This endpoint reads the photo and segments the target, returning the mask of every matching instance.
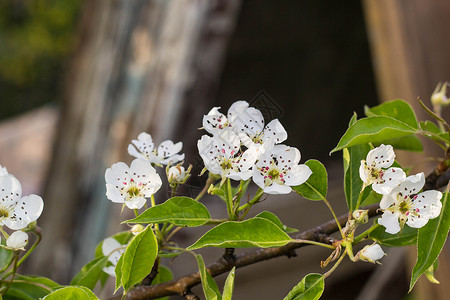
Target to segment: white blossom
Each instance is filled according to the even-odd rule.
[[[399,232],[405,223],[409,226],[415,228],[423,227],[429,220],[439,216],[442,206],[440,199],[442,198],[442,192],[435,190],[430,190],[420,193],[419,192],[423,187],[425,183],[425,178],[424,173],[419,173],[408,177],[388,194],[384,195],[380,203],[380,207],[384,212],[378,223],[386,228],[386,232],[393,234]]]
[[[393,167],[389,168],[393,163],[395,158],[395,154],[391,145],[383,145],[383,144],[378,147],[369,151],[367,155],[366,160],[362,160],[359,171],[361,180],[363,181],[365,186],[369,186],[371,184],[374,191],[380,194],[386,194],[390,193],[392,189],[405,179],[406,175],[402,169]]]
[[[186,177],[186,171],[184,167],[179,165],[175,166],[170,167],[167,173],[167,176],[169,183],[179,183],[184,181]]]
[[[257,152],[255,148],[250,148],[242,152],[240,146],[240,139],[234,132],[229,129],[216,134],[212,137],[204,134],[197,144],[200,155],[204,162],[206,168],[212,173],[222,176],[222,182],[227,177],[236,180],[248,180],[252,175],[251,169],[257,158]]]
[[[235,101],[230,107],[226,116],[219,111],[220,107],[213,107],[208,114],[203,117],[202,125],[205,130],[210,134],[214,134],[224,129],[231,127],[236,118],[244,111],[250,106],[246,101]]]
[[[6,246],[14,250],[26,250],[24,249],[28,243],[28,234],[24,232],[19,230],[12,233],[6,241]]]
[[[299,163],[301,157],[298,149],[284,145],[275,145],[270,151],[266,151],[259,159],[253,169],[253,181],[268,194],[286,194],[291,192],[291,186],[297,186],[307,181],[312,172],[308,166]]]
[[[108,256],[108,261],[110,261],[112,265],[113,266],[108,266],[103,268],[103,271],[110,275],[115,277],[115,268],[121,256],[125,251],[126,245],[121,245],[116,239],[112,238],[107,238],[103,241],[102,246],[102,251],[104,256]]]
[[[28,224],[37,220],[41,214],[43,209],[43,201],[41,197],[33,194],[28,196],[21,197],[22,191],[20,182],[12,175],[8,174],[9,175],[0,176],[0,226],[5,225],[13,230],[17,230],[22,229],[28,226]]]
[[[0,167],[0,176],[3,176],[8,175],[8,171],[7,170],[5,166],[4,168],[1,164]]]
[[[179,154],[182,148],[182,141],[175,144],[170,140],[163,141],[156,149],[153,140],[150,134],[143,132],[139,134],[139,135],[137,140],[132,140],[132,142],[128,147],[128,153],[132,156],[150,161],[152,163],[160,165],[174,164],[184,159],[185,155],[183,154]]]
[[[378,260],[384,257],[386,254],[382,249],[380,245],[378,244],[375,244],[366,246],[361,250],[360,250],[356,256],[361,260],[373,263],[378,263]]]
[[[109,200],[116,203],[124,203],[129,209],[139,209],[145,204],[146,199],[158,191],[162,184],[161,178],[156,172],[149,161],[141,159],[134,159],[129,168],[125,163],[121,162],[116,163],[106,170],[105,174],[106,186],[106,195]]]

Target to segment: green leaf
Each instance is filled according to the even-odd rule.
[[[285,232],[287,233],[291,233],[298,232],[298,229],[288,227],[285,225],[283,225],[279,218],[274,214],[268,211],[264,211],[255,216],[256,217],[263,218],[268,220],[272,222]]]
[[[203,225],[211,219],[209,212],[205,206],[191,198],[185,197],[173,197],[163,203],[150,208],[145,211],[140,215],[137,218],[125,221],[124,223],[160,223],[169,222],[177,226],[186,226],[191,227]]]
[[[312,173],[306,182],[300,185],[292,187],[298,194],[307,199],[312,200],[325,200],[327,192],[327,172],[325,168],[322,163],[316,160],[308,160],[305,164],[311,169]]]
[[[186,249],[193,250],[205,247],[238,248],[259,247],[261,248],[276,247],[282,246],[292,241],[292,240],[287,234],[271,221],[261,218],[255,218],[257,217],[241,222],[230,221],[221,224],[213,228],[207,232],[198,240]]]
[[[361,204],[365,206],[373,204],[378,203],[381,201],[382,197],[382,195],[375,192],[370,188],[365,188],[370,191],[369,195],[366,197],[363,196],[363,199]],[[366,191],[363,193],[366,194]]]
[[[434,273],[438,268],[439,263],[437,258],[436,260],[433,264],[433,265],[429,267],[425,273],[424,273],[427,279],[432,283],[436,284],[440,284],[440,282],[435,278]]]
[[[150,273],[155,261],[158,251],[158,246],[156,238],[150,225],[147,228],[132,239],[122,256],[123,260],[121,268],[121,284],[126,292],[131,287],[141,281]]]
[[[122,254],[119,259],[116,265],[115,270],[116,277],[115,284],[115,289],[114,294],[122,285],[122,270],[124,258],[124,255]]]
[[[201,255],[197,254],[196,257],[200,274],[201,282],[202,282],[202,286],[206,299],[207,300],[221,300],[222,298],[220,292],[216,283],[212,277],[208,272],[206,269],[204,261]]]
[[[436,218],[428,221],[428,223],[418,231],[417,254],[418,255],[416,263],[413,269],[409,291],[411,291],[419,277],[435,262],[441,252],[447,238],[450,226],[450,204],[448,198],[449,193],[445,193],[443,197],[441,214]]]
[[[56,288],[61,286],[59,284],[49,279],[44,277],[30,276],[25,276],[17,275],[12,284],[5,295],[5,299],[15,299],[32,300],[42,298],[52,292]]]
[[[374,116],[357,120],[344,134],[338,144],[329,154],[352,146],[360,144],[375,143],[390,139],[397,138],[414,134],[416,130],[410,126],[393,118],[384,116]]]
[[[12,250],[1,247],[0,248],[0,269],[6,268],[12,261],[13,256],[13,252]],[[4,240],[1,240],[1,244],[4,245]]]
[[[304,277],[288,294],[283,300],[316,300],[320,298],[323,292],[324,288],[324,279],[322,275],[313,273],[314,274],[309,274]]]
[[[371,146],[367,144],[357,145],[343,149],[344,175],[344,189],[348,208],[352,210],[356,209],[356,205],[363,185],[363,182],[360,177],[359,170],[361,164],[361,160],[365,160],[368,153],[371,149]],[[369,194],[371,190],[371,187],[367,187],[364,191],[363,198],[366,198]]]
[[[377,228],[369,234],[370,239],[371,238],[379,244],[391,247],[398,247],[416,244],[417,239],[417,235],[418,229],[409,227],[410,226],[405,225],[403,229],[399,233],[395,234],[385,233],[385,227],[381,226]]]
[[[92,290],[95,286],[103,273],[103,268],[106,267],[108,260],[108,256],[106,256],[96,258],[90,262],[83,266],[79,273],[72,279],[70,285],[75,285],[84,286]]]
[[[384,141],[372,144],[376,147],[382,144],[387,144],[392,145],[394,149],[401,150],[420,152],[422,152],[423,148],[422,144],[420,140],[417,136],[413,135],[408,136],[386,140],[382,140]]]
[[[158,273],[157,274],[151,283],[151,285],[154,285],[162,283],[167,282],[173,279],[173,274],[170,269],[163,265],[160,265],[158,269]],[[159,300],[167,300],[169,299],[168,295],[167,297],[156,298]]]
[[[223,296],[222,300],[231,300],[234,288],[235,271],[235,267],[233,267],[227,277],[224,285]]]
[[[59,289],[44,297],[43,300],[62,300],[60,299],[69,300],[92,300],[99,299],[92,291],[85,287],[81,286],[67,286]]]
[[[114,240],[118,241],[121,245],[126,245],[134,235],[129,231],[124,231],[115,234],[109,237],[116,239]],[[102,245],[104,240],[103,240],[96,246],[95,253],[95,257],[103,257],[104,255],[102,249]]]
[[[413,110],[409,103],[401,99],[397,99],[392,101],[386,102],[379,105],[371,108],[365,107],[365,113],[367,117],[377,115],[390,117],[402,122],[411,127],[417,130],[418,125],[417,119]]]

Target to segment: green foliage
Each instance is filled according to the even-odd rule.
[[[235,271],[235,267],[233,267],[227,277],[224,285],[223,296],[222,300],[231,300],[234,288]]]
[[[297,193],[307,199],[312,200],[325,200],[326,198],[328,185],[327,178],[327,172],[323,164],[316,160],[311,159],[304,163],[311,169],[312,173],[306,182],[301,185],[292,187]]]
[[[1,247],[0,248],[0,269],[3,269],[8,267],[13,257],[13,252],[12,250]],[[5,245],[5,243],[3,239],[1,242],[1,245]]]
[[[371,146],[367,144],[357,145],[343,149],[344,177],[344,188],[347,205],[350,210],[355,210],[360,193],[362,189],[363,183],[360,177],[359,170],[361,164],[361,160],[365,160],[368,152],[371,150]],[[371,190],[371,187],[366,187],[364,191],[363,198],[364,199],[368,196]]]
[[[92,300],[99,299],[91,290],[85,287],[81,286],[67,286],[56,290],[50,294],[49,294],[42,299],[45,300],[59,300],[63,299],[68,300]]]
[[[417,239],[417,235],[418,229],[410,227],[406,225],[400,232],[396,234],[392,234],[385,232],[385,227],[381,226],[378,227],[369,234],[370,238],[382,245],[393,247],[398,247],[411,245],[416,244]]]
[[[324,277],[320,274],[311,273],[305,276],[288,294],[283,300],[316,300],[320,298],[323,292],[324,288]]]
[[[398,99],[387,102],[383,103],[377,106],[370,108],[365,105],[365,112],[366,116],[385,116],[393,118],[404,123],[412,128],[417,129],[418,127],[418,122],[415,114],[412,108],[409,103],[408,103],[403,100]]]
[[[5,299],[16,299],[31,300],[38,299],[44,297],[50,293],[55,289],[60,287],[59,284],[49,279],[44,277],[32,276],[27,276],[17,275],[13,281],[5,296]]]
[[[154,264],[158,251],[158,245],[151,226],[147,226],[145,230],[141,232],[133,238],[127,247],[124,253],[119,260],[115,270],[116,276],[116,290],[118,286],[122,286],[126,292],[129,288],[143,280],[150,272]]]
[[[410,291],[411,291],[419,277],[431,267],[439,255],[446,241],[450,227],[450,201],[448,198],[449,193],[445,193],[443,197],[441,214],[436,218],[431,220],[423,227],[419,229],[417,240],[417,260],[413,270],[410,285]]]
[[[270,212],[266,211],[264,211],[254,216],[256,217],[263,218],[268,220],[272,222],[276,225],[282,230],[287,233],[291,233],[298,232],[298,229],[288,227],[282,223],[278,217],[274,214]]]
[[[221,300],[222,298],[221,294],[216,283],[212,277],[208,272],[206,269],[204,261],[201,255],[197,254],[196,257],[200,274],[200,275],[202,286],[206,300]]]
[[[211,219],[210,215],[206,207],[202,204],[189,197],[173,197],[163,203],[150,208],[145,211],[134,219],[125,221],[124,223],[160,223],[169,222],[175,225],[180,226],[193,227],[202,225]]]
[[[72,279],[70,285],[77,285],[86,287],[92,290],[95,286],[103,274],[104,274],[103,269],[107,265],[108,261],[108,257],[106,256],[96,258],[90,262],[83,266],[79,273]]]
[[[266,219],[256,217],[242,222],[237,222],[231,221],[223,223],[213,228],[207,232],[198,240],[186,249],[193,250],[205,247],[238,248],[258,247],[263,248],[282,246],[292,241],[290,237],[285,232],[272,222]]]

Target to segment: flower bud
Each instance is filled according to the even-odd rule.
[[[365,246],[364,248],[357,253],[356,258],[360,260],[369,262],[373,263],[377,263],[379,262],[377,261],[387,254],[382,250],[382,249],[380,245],[376,244],[372,244],[372,245]]]
[[[175,183],[182,182],[184,179],[186,175],[186,173],[184,167],[177,165],[178,166],[174,166],[170,167],[167,174],[169,183]]]
[[[431,97],[431,102],[433,105],[434,106],[444,106],[450,104],[449,98],[448,98],[446,94],[448,84],[450,83],[446,82],[444,84],[440,83],[439,82],[436,88]]]
[[[7,247],[12,249],[15,250],[26,250],[24,249],[28,242],[28,234],[22,231],[14,231],[9,237],[6,242]]]
[[[364,224],[368,222],[368,210],[355,210],[352,215],[355,221],[360,224]]]
[[[144,226],[140,224],[138,224],[134,225],[131,229],[131,231],[133,235],[137,235],[138,234],[144,230],[145,230],[145,227]]]

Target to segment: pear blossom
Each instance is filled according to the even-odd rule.
[[[208,114],[203,117],[202,123],[203,127],[208,133],[213,134],[217,133],[221,130],[231,127],[236,118],[250,106],[246,101],[242,101],[237,101],[233,103],[230,107],[226,116],[219,111],[220,107],[213,107]]]
[[[312,172],[308,166],[303,164],[299,164],[301,156],[299,150],[296,148],[283,145],[275,145],[270,151],[266,151],[259,159],[253,169],[253,180],[259,187],[263,189],[265,193],[274,194],[286,194],[291,192],[291,186],[297,186],[307,181]]]
[[[28,196],[21,197],[22,189],[20,182],[12,175],[8,174],[9,175],[0,176],[0,226],[5,225],[13,230],[17,230],[22,229],[28,226],[28,224],[37,220],[41,214],[43,209],[43,201],[41,197],[33,194]]]
[[[19,230],[12,233],[6,241],[6,246],[14,250],[26,250],[24,249],[28,243],[28,234],[24,232]]]
[[[239,136],[243,144],[247,147],[253,145],[257,146],[260,151],[264,152],[267,148],[271,148],[275,144],[279,144],[287,139],[287,132],[279,121],[278,119],[274,119],[265,126],[263,115],[257,108],[249,107],[242,112],[233,122],[233,129]]]
[[[116,203],[122,203],[131,209],[139,209],[143,207],[146,202],[146,199],[158,191],[162,184],[161,178],[156,172],[149,161],[141,159],[134,159],[129,168],[125,163],[121,162],[116,163],[106,170],[105,174],[106,186],[106,195],[109,200]]]
[[[181,165],[171,166],[167,171],[167,176],[169,184],[181,184],[185,183],[187,179],[190,175],[190,172],[192,168],[191,164],[188,169],[189,170],[185,170],[185,168]]]
[[[383,225],[388,233],[394,234],[400,231],[403,227],[405,223],[409,226],[415,228],[421,228],[431,219],[436,218],[440,213],[442,206],[440,199],[442,198],[442,192],[435,190],[430,190],[420,193],[419,192],[423,187],[425,183],[425,178],[424,173],[419,173],[408,177],[388,194],[383,196],[380,202],[380,207],[384,212],[381,218],[378,219],[378,224]]]
[[[183,160],[185,156],[184,154],[179,154],[182,148],[182,141],[175,144],[170,140],[163,141],[155,150],[155,145],[152,138],[150,134],[143,132],[139,134],[139,135],[137,140],[132,140],[132,142],[128,147],[128,153],[132,156],[142,159],[148,160],[152,163],[160,165],[164,165],[176,163]]]
[[[252,175],[251,169],[257,158],[257,153],[255,148],[250,148],[244,151],[241,150],[239,137],[232,131],[228,129],[212,137],[207,135],[203,135],[197,144],[200,155],[204,162],[205,166],[211,173],[219,175],[222,177],[222,183],[227,177],[236,180],[248,180]]]
[[[358,252],[356,256],[360,260],[369,262],[374,263],[378,263],[378,260],[384,257],[386,254],[382,249],[380,245],[378,244],[371,244],[373,245],[368,245]]]
[[[382,145],[369,151],[365,160],[361,160],[361,163],[359,171],[361,180],[364,182],[364,186],[368,186],[371,184],[374,191],[380,194],[389,194],[391,190],[406,178],[404,171],[400,168],[390,167],[393,163],[395,158],[395,154],[391,145]],[[389,168],[386,171],[385,168]]]
[[[108,266],[103,268],[103,271],[108,274],[115,277],[115,268],[121,256],[125,251],[126,245],[123,245],[119,243],[116,239],[112,238],[107,238],[103,241],[102,246],[102,252],[104,256],[108,256],[108,261],[111,262],[112,266]]]

